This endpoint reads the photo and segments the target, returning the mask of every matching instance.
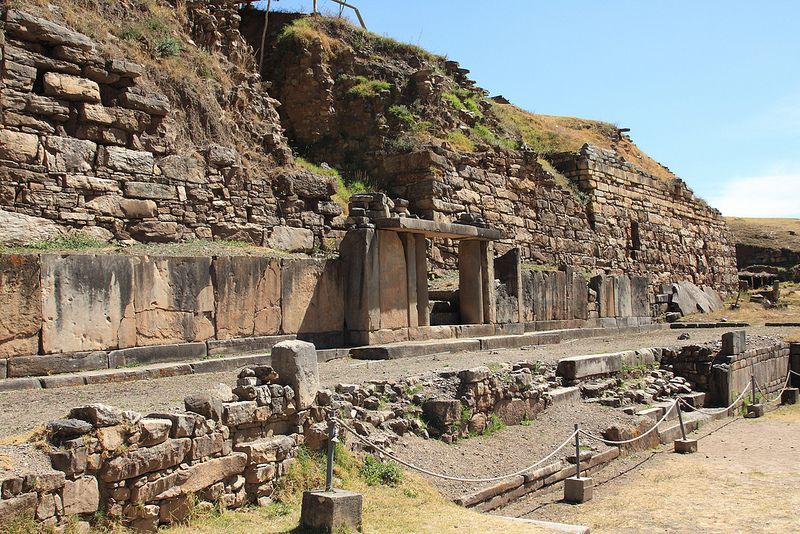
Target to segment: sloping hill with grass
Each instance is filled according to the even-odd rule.
[[[777,250],[784,249],[795,252],[800,252],[800,219],[784,218],[750,218],[726,217],[726,221],[730,228],[738,244]]]

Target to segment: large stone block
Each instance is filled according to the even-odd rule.
[[[747,347],[747,335],[745,330],[736,330],[738,331],[728,332],[722,335],[722,346],[721,355],[728,356],[735,356],[745,351]]]
[[[315,260],[284,260],[283,265],[281,285],[282,332],[287,334],[296,333],[342,332],[344,325],[344,277],[342,271],[342,264],[340,260],[319,261]]]
[[[52,45],[63,45],[87,51],[94,51],[96,45],[89,37],[65,27],[18,10],[9,10],[6,15],[7,24],[5,30],[11,35],[22,39],[46,43]]]
[[[615,277],[615,287],[616,295],[615,297],[616,309],[616,317],[633,317],[632,306],[631,281],[628,276],[623,275]]]
[[[407,272],[404,248],[397,232],[378,231],[379,267],[379,284],[380,298],[381,328],[386,329],[404,328],[409,326],[408,315],[408,289]],[[480,291],[480,283],[477,290]]]
[[[125,453],[106,462],[100,473],[100,478],[105,482],[114,482],[169,468],[181,463],[190,451],[191,447],[191,440],[186,438],[171,439],[153,447],[138,449],[132,452]]]
[[[38,157],[39,139],[37,135],[13,131],[4,129],[0,129],[0,159],[10,160],[15,162],[24,163],[30,163],[35,161]]]
[[[97,511],[99,506],[100,496],[97,478],[91,476],[77,478],[75,481],[67,480],[63,489],[62,497],[63,509],[64,514],[68,515],[88,513],[93,513]]]
[[[622,358],[620,353],[613,354],[602,354],[570,357],[559,360],[557,370],[558,375],[570,381],[583,379],[589,377],[607,375],[616,373],[620,371],[622,366]]]
[[[0,321],[0,359],[12,356],[36,354],[39,348],[39,333],[42,321],[42,306],[40,276],[40,264],[38,256],[30,255],[0,255]]]
[[[30,492],[16,497],[0,500],[0,526],[7,526],[25,515],[33,515],[36,510],[38,501],[36,492]]]
[[[229,339],[243,337],[275,335],[280,332],[281,322],[281,265],[279,259],[251,256],[240,256],[236,257],[216,257],[212,264],[215,294],[217,339]]]
[[[348,231],[340,247],[340,253],[345,265],[346,288],[345,321],[348,331],[355,331],[368,332],[380,329],[380,305],[378,247],[376,230],[370,229],[357,229]]]
[[[211,280],[211,258],[207,257],[182,258],[178,257],[143,257],[138,259],[134,268],[135,282],[134,300],[136,316],[137,345],[149,345],[198,341],[202,341],[214,337],[214,295]]]
[[[267,239],[265,245],[273,249],[291,252],[309,252],[313,249],[314,243],[314,236],[312,231],[308,229],[283,226],[275,226]]]
[[[84,255],[41,255],[42,298],[43,304],[42,346],[45,353],[68,352],[78,352],[129,347],[135,344],[135,331],[133,266],[131,258],[122,256]]]
[[[97,149],[97,144],[91,141],[67,137],[49,136],[45,141],[46,157],[45,161],[48,171],[52,173],[85,173],[93,170]]]
[[[630,276],[631,288],[631,309],[633,317],[648,317],[651,315],[649,301],[649,278],[646,276]]]
[[[8,372],[9,377],[42,376],[53,374],[70,373],[84,371],[90,371],[108,368],[108,354],[103,351],[92,351],[94,352],[66,353],[47,355],[23,356],[9,359]]]
[[[188,469],[187,477],[184,482],[180,485],[181,494],[191,494],[208,487],[215,483],[234,475],[238,475],[243,473],[247,464],[247,455],[243,453],[234,453],[228,456],[211,460],[195,465]]]
[[[316,532],[322,532],[328,534],[343,531],[362,532],[362,495],[342,490],[336,490],[331,492],[319,491],[304,491],[301,512],[301,525]]]
[[[154,158],[153,154],[149,152],[132,150],[120,147],[112,146],[106,146],[101,148],[98,155],[99,163],[113,170],[125,173],[136,174],[152,175],[154,168]]]
[[[271,353],[272,366],[279,376],[280,383],[290,386],[294,391],[297,410],[304,410],[310,407],[314,403],[319,387],[319,379],[316,350],[313,344],[296,340],[282,342],[274,346]]]
[[[48,72],[44,74],[43,83],[44,94],[58,98],[71,101],[78,101],[96,103],[100,103],[100,92],[98,84],[91,80],[85,78],[52,72]]]

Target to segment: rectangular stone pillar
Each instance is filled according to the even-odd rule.
[[[496,323],[496,302],[495,287],[494,264],[494,246],[492,242],[488,241],[480,241],[481,271],[481,285],[483,305],[483,323],[488,324],[492,324]]]
[[[408,315],[408,327],[419,327],[417,270],[416,247],[416,242],[414,234],[408,233],[400,234],[403,245],[405,257],[407,289]]]
[[[427,241],[425,236],[421,234],[415,234],[414,237],[415,244],[417,296],[418,326],[430,326],[429,310],[427,248]]]
[[[483,298],[483,280],[481,254],[481,242],[472,240],[462,240],[458,242],[459,290],[459,302],[461,322],[465,324],[482,324],[484,319]]]
[[[378,230],[379,279],[380,329],[399,329],[408,327],[408,289],[404,247],[397,232]]]
[[[377,231],[370,229],[356,229],[348,232],[340,247],[341,256],[345,263],[346,288],[345,293],[345,327],[348,333],[367,332],[379,330],[381,317],[380,302],[380,285]]]

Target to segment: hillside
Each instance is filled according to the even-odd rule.
[[[773,249],[785,249],[795,252],[800,252],[800,219],[762,218],[748,218],[726,217],[726,221],[734,235],[737,244]]]

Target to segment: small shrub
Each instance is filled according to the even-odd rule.
[[[360,475],[368,485],[372,486],[379,485],[385,485],[393,487],[397,486],[403,480],[403,472],[400,466],[393,462],[381,462],[371,455],[367,455],[364,459],[364,462],[360,470]]]
[[[512,140],[499,137],[486,126],[482,124],[477,124],[471,128],[471,133],[484,140],[489,145],[498,148],[508,149],[512,150],[518,148],[517,143]]]
[[[442,94],[442,98],[447,102],[451,104],[455,109],[460,110],[465,110],[466,108],[461,100],[455,93],[451,92],[446,92]]]
[[[393,105],[388,108],[388,113],[394,117],[398,122],[412,128],[417,122],[417,118],[411,110],[406,105]]]
[[[480,435],[486,436],[490,436],[506,427],[506,425],[498,416],[493,414],[490,418],[486,427]]]
[[[171,36],[166,36],[158,39],[154,47],[154,55],[159,58],[167,58],[175,56],[179,54],[181,50],[180,42],[175,38]]]
[[[470,138],[462,132],[458,130],[454,130],[447,135],[447,141],[456,149],[465,152],[474,152],[476,147]]]

